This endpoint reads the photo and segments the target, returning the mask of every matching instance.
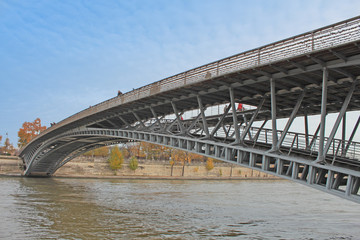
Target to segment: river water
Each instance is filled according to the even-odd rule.
[[[360,239],[360,205],[298,184],[286,181],[242,181],[238,180],[220,181],[185,180],[139,180],[93,179],[33,178],[0,177],[0,239],[172,239]]]

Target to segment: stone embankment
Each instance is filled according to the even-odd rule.
[[[23,163],[21,159],[15,156],[8,156],[0,155],[0,174],[3,175],[21,175],[23,171]]]
[[[204,162],[193,162],[184,166],[180,164],[170,165],[169,161],[151,160],[140,160],[138,168],[134,171],[128,167],[128,162],[125,161],[122,168],[115,171],[110,169],[106,158],[102,157],[88,157],[83,156],[76,158],[66,164],[55,173],[54,176],[63,177],[84,177],[107,178],[158,178],[191,179],[276,179],[273,176],[253,170],[241,167],[231,164],[216,162],[213,169],[209,171],[207,170]],[[0,156],[0,175],[21,175],[23,171],[23,165],[21,159],[16,157]]]

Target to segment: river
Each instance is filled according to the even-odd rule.
[[[137,180],[38,178],[0,177],[0,239],[200,239],[360,239],[360,205],[289,181],[249,180],[210,181],[196,180]]]

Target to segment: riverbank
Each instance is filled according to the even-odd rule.
[[[0,175],[9,176],[21,176],[23,169],[23,164],[21,159],[15,156],[6,156],[0,155]]]
[[[69,178],[109,178],[132,179],[181,179],[185,180],[224,179],[224,180],[231,179],[251,180],[258,179],[279,179],[274,176],[250,169],[244,168],[237,165],[219,162],[215,162],[212,170],[207,170],[204,162],[193,162],[190,164],[181,165],[175,164],[172,167],[168,161],[162,160],[139,160],[138,168],[134,171],[128,167],[128,161],[125,160],[122,168],[115,171],[110,169],[106,157],[94,157],[80,156],[67,163],[54,174],[54,177]],[[21,176],[23,169],[22,161],[19,157],[0,156],[0,175],[11,176]]]

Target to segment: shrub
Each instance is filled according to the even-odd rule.
[[[209,171],[211,171],[214,167],[213,159],[212,158],[208,158],[206,162],[206,169]]]
[[[114,146],[111,150],[110,156],[108,160],[109,162],[110,168],[113,170],[121,169],[124,160],[123,156],[120,151],[118,147],[116,146]]]
[[[129,168],[134,171],[138,168],[138,161],[136,157],[134,156],[132,157],[131,158],[129,164]]]

